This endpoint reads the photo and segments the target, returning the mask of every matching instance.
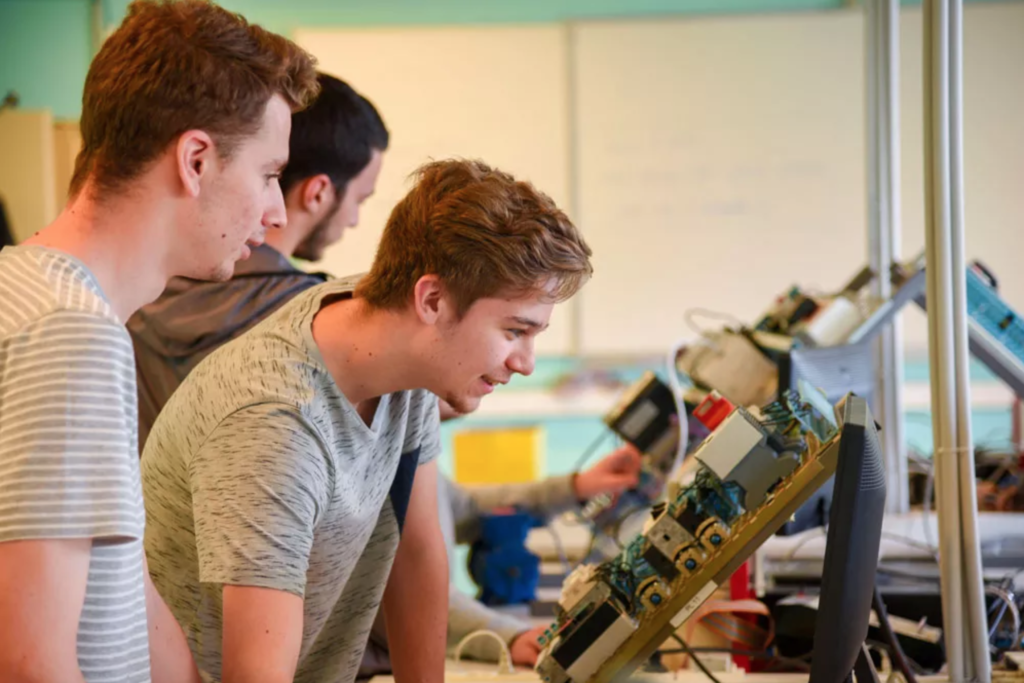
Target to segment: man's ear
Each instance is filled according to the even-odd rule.
[[[302,183],[300,196],[303,210],[313,214],[319,214],[329,202],[333,202],[334,188],[330,178],[325,174],[319,174],[305,179]]]
[[[434,274],[428,274],[421,277],[414,286],[413,299],[413,307],[417,316],[424,324],[435,325],[444,317],[449,304],[444,286],[439,277]]]
[[[216,151],[211,137],[203,130],[189,130],[179,136],[175,149],[175,157],[178,174],[186,193],[192,197],[196,197],[200,194],[201,181],[210,171]]]

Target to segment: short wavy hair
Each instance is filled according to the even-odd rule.
[[[525,182],[480,161],[455,159],[428,163],[415,172],[416,185],[394,208],[385,227],[370,273],[361,281],[357,292],[373,307],[380,309],[403,309],[411,300],[415,283],[426,274],[438,275],[462,316],[478,298],[526,294],[533,291],[547,292],[554,303],[572,297],[592,275],[591,251],[577,228],[549,197]]]
[[[204,0],[137,0],[131,4],[123,23],[109,36],[91,64],[84,88],[80,124],[83,146],[77,157],[69,194],[75,197],[90,178],[98,194],[115,191],[142,173],[179,136],[188,130],[201,129],[212,135],[221,158],[230,159],[240,142],[258,131],[269,99],[280,94],[295,112],[303,108],[317,95],[318,87],[314,58],[289,40],[249,23],[241,16]]]

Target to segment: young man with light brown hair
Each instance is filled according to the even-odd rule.
[[[215,351],[188,375],[155,421],[142,460],[148,524],[146,550],[154,580],[183,627],[203,675],[216,681],[346,683],[355,679],[376,612],[382,606],[398,683],[443,681],[449,579],[445,545],[439,527],[436,459],[440,450],[438,395],[464,413],[513,375],[533,372],[533,339],[547,327],[554,303],[572,296],[590,276],[589,249],[567,216],[531,185],[475,161],[441,161],[420,169],[417,184],[390,214],[370,274],[319,285],[300,294],[246,334]]]
[[[265,243],[253,249],[250,258],[237,264],[231,280],[214,282],[175,277],[158,299],[138,310],[127,323],[135,348],[139,397],[140,451],[143,447],[157,415],[184,377],[213,351],[252,328],[301,291],[325,282],[327,275],[302,270],[291,262],[292,257],[317,263],[326,249],[341,240],[343,233],[357,225],[361,206],[374,192],[390,135],[374,105],[344,82],[325,73],[318,74],[320,92],[313,104],[292,116],[288,164],[280,180],[288,219],[285,226],[267,233]]]
[[[316,94],[314,61],[292,43],[210,3],[191,0],[156,2],[139,0],[131,5],[123,23],[105,42],[90,67],[84,88],[81,124],[83,147],[76,161],[68,205],[58,218],[24,244],[0,251],[0,681],[80,683],[198,680],[180,629],[148,578],[143,547],[145,520],[138,459],[135,372],[130,338],[122,324],[136,308],[158,296],[173,275],[224,280],[268,228],[285,219],[277,177],[287,160],[290,115]]]

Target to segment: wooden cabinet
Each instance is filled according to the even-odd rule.
[[[0,193],[15,240],[20,241],[30,236],[53,220],[57,215],[54,132],[54,121],[49,110],[15,110],[0,111]]]

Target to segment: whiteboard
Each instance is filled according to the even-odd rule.
[[[566,28],[559,25],[355,29],[298,29],[294,40],[318,58],[321,69],[342,78],[376,105],[392,135],[375,196],[365,204],[358,229],[348,232],[317,267],[338,275],[368,269],[390,210],[408,190],[407,176],[424,161],[455,156],[478,158],[533,183],[568,211],[570,194],[568,142],[569,132]],[[571,343],[571,304],[556,307],[550,329],[537,339],[538,353],[567,353]]]
[[[713,308],[752,323],[791,283],[825,291],[837,289],[866,262],[864,39],[862,10],[677,20],[582,23],[573,27],[579,220],[595,253],[595,278],[581,294],[581,333],[584,353],[607,354],[663,351],[676,340],[693,334],[683,319],[686,308]],[[1024,270],[1016,264],[1024,250],[1024,232],[1018,226],[1024,215],[1024,90],[1016,86],[1024,63],[1024,7],[1020,4],[970,5],[965,14],[965,103],[966,209],[969,255],[984,259],[1001,275],[1005,299],[1024,310]],[[902,64],[903,254],[909,256],[923,249],[921,67],[920,10],[902,13]],[[919,349],[927,340],[923,315],[907,313],[906,348]]]

